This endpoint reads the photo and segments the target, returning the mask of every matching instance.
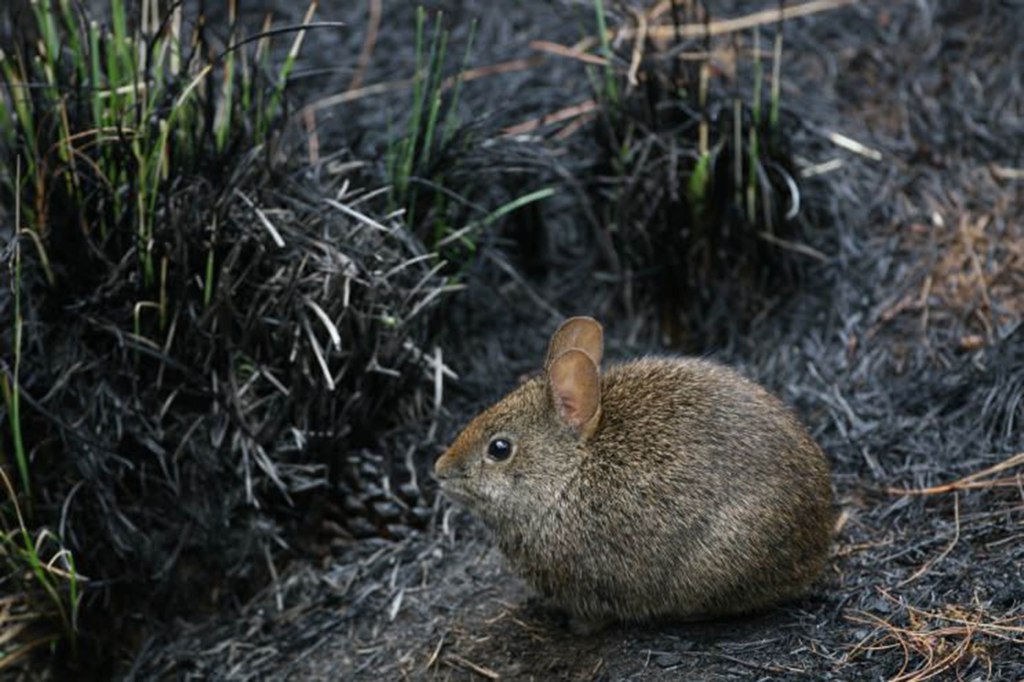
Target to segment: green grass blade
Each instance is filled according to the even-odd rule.
[[[709,114],[707,104],[708,87],[710,78],[710,65],[706,60],[701,64],[699,72],[698,105],[701,117],[698,129],[698,150],[702,157],[706,157],[710,149],[710,129]]]
[[[599,33],[601,52],[606,61],[604,68],[605,92],[607,99],[612,105],[617,105],[619,101],[619,96],[615,78],[613,59],[613,52],[611,48],[604,9],[603,0],[595,0],[595,9],[597,28]]]
[[[104,121],[104,125],[115,125],[119,120],[122,109],[121,102],[123,96],[120,89],[124,82],[121,73],[121,67],[118,52],[113,34],[108,32],[105,36],[106,49],[102,50],[106,61],[104,72],[106,76],[105,91],[101,94],[104,98],[104,108],[107,114]]]
[[[57,71],[56,60],[60,53],[60,40],[50,0],[38,0],[31,4],[35,13],[36,25],[39,31],[42,44],[44,70],[47,75],[47,83],[52,86],[55,82]]]
[[[17,119],[27,145],[27,155],[23,157],[26,164],[26,174],[30,179],[35,177],[37,165],[39,161],[39,151],[36,147],[37,139],[31,99],[24,79],[21,75],[22,69],[14,65],[11,60],[7,58],[0,60],[0,64]]]
[[[428,78],[426,92],[429,97],[429,106],[426,125],[420,144],[421,148],[420,164],[425,168],[429,163],[434,143],[434,135],[442,101],[442,91],[443,81],[442,76],[444,57],[447,46],[447,32],[443,31],[440,16],[436,20],[434,40],[432,44],[428,70]]]
[[[0,90],[0,131],[6,144],[13,148],[15,146],[17,137],[17,125],[15,119],[11,114],[13,103]],[[4,67],[6,64],[6,54],[0,49],[0,76],[5,74]],[[9,82],[5,75],[3,77],[5,83]]]
[[[687,183],[687,193],[694,219],[702,218],[707,196],[707,190],[710,178],[710,169],[711,155],[708,151],[700,155]]]
[[[733,102],[732,144],[733,148],[733,182],[734,204],[738,210],[742,210],[743,202],[743,167],[744,159],[743,154],[742,103],[737,97]]]
[[[203,299],[203,304],[204,310],[208,309],[211,301],[214,287],[215,257],[213,246],[212,245],[207,253],[204,276]]]
[[[776,133],[779,121],[779,116],[781,80],[781,63],[782,57],[783,37],[780,29],[776,35],[773,50],[772,81],[771,86],[771,95],[769,119],[769,125],[773,135]]]
[[[481,221],[481,225],[488,226],[503,217],[527,205],[553,196],[557,190],[553,187],[545,187],[537,190],[517,198],[501,206],[490,213]]]
[[[416,72],[414,76],[413,89],[413,105],[408,124],[406,137],[399,149],[399,166],[395,184],[401,201],[404,201],[413,166],[417,140],[420,128],[426,88],[423,64],[423,36],[426,20],[425,9],[421,5],[417,9],[417,17],[415,49]]]
[[[297,32],[295,39],[278,74],[277,83],[271,97],[270,104],[267,110],[267,115],[274,116],[278,114],[284,90],[302,45],[307,30],[303,28]],[[309,6],[302,22],[303,27],[310,26],[318,3],[314,0]]]
[[[470,26],[470,30],[460,69],[455,78],[452,96],[449,103],[441,143],[447,145],[453,138],[459,126],[458,107],[463,81],[462,75],[468,68],[477,27],[475,19]]]
[[[117,78],[117,86],[123,85],[120,75],[127,73],[133,73],[135,60],[128,33],[124,0],[111,0],[111,8],[113,28],[112,44],[107,47],[112,48],[111,53],[116,62],[116,69],[113,73]]]
[[[60,6],[62,17],[65,27],[65,35],[72,54],[73,63],[79,78],[79,85],[84,84],[89,78],[89,62],[83,48],[83,43],[79,26],[75,18],[70,0],[60,0]]]
[[[106,125],[104,114],[105,109],[102,97],[103,80],[100,64],[100,48],[99,44],[100,30],[97,22],[91,21],[88,28],[89,51],[89,69],[90,103],[92,111],[94,125],[99,129]]]
[[[752,226],[756,221],[757,181],[759,158],[759,142],[757,128],[754,124],[749,127],[748,148],[748,162],[746,192],[746,205],[747,219]]]
[[[240,74],[240,101],[242,111],[247,113],[251,111],[252,103],[252,91],[253,85],[252,68],[249,62],[249,51],[242,49],[239,54]],[[240,29],[238,35],[240,42],[245,40],[245,36],[244,29]]]
[[[754,32],[753,48],[754,56],[753,74],[752,113],[755,126],[759,126],[761,119],[761,109],[763,69],[760,46],[760,31],[755,27]]]
[[[20,399],[20,386],[19,382],[21,359],[23,324],[21,305],[22,263],[20,240],[15,235],[14,252],[13,294],[14,306],[14,315],[13,364],[10,387],[5,374],[3,386],[5,401],[7,405],[16,463],[25,497],[31,501],[32,495],[28,460],[21,428]],[[21,195],[18,191],[15,195],[15,226],[16,234],[21,228]],[[15,181],[16,187],[21,187],[21,166],[19,158],[16,164]]]
[[[220,153],[224,150],[232,120],[235,76],[235,50],[230,50],[227,55],[224,68],[223,79],[215,125],[216,148]],[[236,36],[233,29],[228,42],[233,42]]]

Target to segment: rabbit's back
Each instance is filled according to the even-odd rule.
[[[602,423],[590,443],[592,466],[627,466],[636,474],[662,480],[665,475],[681,476],[688,483],[706,482],[713,493],[733,497],[737,493],[763,494],[769,481],[810,477],[814,485],[828,486],[828,467],[821,452],[792,411],[768,391],[728,367],[696,358],[647,358],[611,366],[602,378]]]

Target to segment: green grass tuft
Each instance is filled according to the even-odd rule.
[[[450,233],[450,226],[445,223],[446,211],[444,196],[431,191],[423,192],[423,185],[444,186],[443,171],[437,162],[457,138],[459,125],[458,108],[462,76],[455,76],[451,95],[448,99],[443,125],[438,129],[447,83],[444,71],[449,36],[442,27],[441,16],[436,16],[428,47],[426,40],[427,22],[426,10],[419,6],[417,13],[415,56],[417,68],[413,78],[412,101],[405,134],[395,141],[389,150],[388,175],[391,181],[391,208],[404,210],[406,223],[432,246]],[[435,222],[431,230],[417,230],[417,226],[430,218]],[[472,34],[466,48],[463,64],[468,60],[472,44]],[[426,193],[430,195],[425,202],[421,196]],[[423,215],[431,209],[430,216]]]
[[[411,98],[404,134],[389,141],[386,157],[386,172],[390,182],[389,211],[401,211],[410,230],[420,238],[429,251],[437,251],[448,264],[445,272],[457,277],[476,251],[476,243],[482,232],[515,210],[550,196],[554,190],[543,189],[527,192],[503,203],[495,210],[488,212],[459,192],[471,193],[480,183],[479,178],[467,177],[468,157],[472,156],[474,140],[470,129],[463,125],[459,113],[459,106],[465,72],[470,61],[475,35],[475,24],[471,28],[456,75],[446,75],[450,37],[442,25],[440,14],[429,23],[426,10],[421,7],[417,11],[415,49],[416,72],[413,76]]]
[[[692,28],[710,24],[711,16],[703,6],[657,15],[659,38],[649,38],[641,47],[626,39],[636,64],[635,80],[629,78],[611,50],[603,0],[595,0],[595,52],[606,59],[605,80],[591,76],[594,98],[604,106],[598,119],[603,158],[594,175],[607,202],[600,206],[607,244],[614,250],[605,263],[622,282],[629,307],[652,302],[660,308],[660,319],[670,325],[666,335],[689,344],[690,328],[711,331],[716,324],[732,324],[764,306],[755,299],[793,283],[798,275],[798,265],[782,245],[798,240],[798,189],[780,124],[781,29],[775,34],[768,94],[760,26],[749,33],[730,35],[727,40],[696,34]],[[722,298],[736,299],[735,310],[726,311]],[[736,296],[723,294],[736,286]],[[623,28],[639,30],[637,22]]]
[[[0,671],[36,647],[67,643],[74,654],[83,581],[63,540],[37,518],[32,457],[38,444],[29,446],[22,400],[22,356],[25,351],[23,299],[42,300],[97,286],[109,275],[134,284],[133,331],[138,340],[157,336],[169,328],[170,271],[184,266],[171,260],[165,238],[176,184],[182,178],[218,174],[251,148],[268,149],[285,119],[285,88],[318,3],[312,2],[283,62],[271,67],[269,19],[261,35],[247,36],[237,20],[237,0],[229,0],[227,44],[218,44],[199,15],[188,25],[182,3],[172,3],[169,15],[160,17],[157,0],[144,0],[137,6],[125,0],[109,0],[109,24],[91,21],[74,0],[32,0],[29,35],[9,35],[0,54],[0,203],[15,207],[15,235],[7,254],[12,318],[4,321],[3,339],[14,357],[4,359],[0,380],[6,429],[0,433],[0,579],[17,589],[18,628],[0,640]],[[203,304],[208,307],[215,293],[218,246],[215,231],[210,235],[205,260],[196,276],[203,284]],[[0,609],[0,627],[5,625],[9,610]],[[17,475],[7,474],[11,462]]]
[[[127,0],[110,0],[110,26],[86,23],[74,12],[72,0],[36,0],[32,5],[39,41],[26,41],[1,54],[0,136],[5,159],[23,158],[26,173],[18,183],[10,172],[0,172],[0,190],[8,199],[19,194],[25,201],[25,228],[39,236],[45,247],[51,226],[64,230],[74,223],[96,250],[111,258],[129,248],[134,250],[144,292],[159,287],[159,265],[154,242],[154,226],[165,186],[181,174],[212,166],[244,147],[266,145],[282,118],[283,93],[305,33],[299,29],[285,60],[276,71],[266,68],[266,40],[247,38],[238,24],[235,0],[229,3],[229,44],[213,55],[201,22],[190,29],[184,23],[182,5],[175,5],[164,21],[157,16],[157,3],[144,0],[140,25],[129,27]],[[311,25],[315,2],[304,17],[303,28]],[[81,212],[54,208],[62,202]]]

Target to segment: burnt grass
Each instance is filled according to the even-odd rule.
[[[291,457],[299,478],[310,460],[331,463],[328,481],[289,501],[288,550],[273,562],[230,556],[192,556],[201,582],[244,560],[257,568],[231,575],[250,582],[233,599],[176,614],[175,621],[141,631],[135,651],[121,653],[116,675],[131,679],[932,679],[1021,679],[1024,675],[1024,187],[1024,7],[1014,2],[857,3],[786,23],[782,91],[784,158],[799,181],[803,211],[784,236],[790,248],[765,250],[742,236],[712,244],[743,261],[736,271],[728,257],[697,270],[682,250],[658,262],[660,230],[684,209],[663,195],[673,135],[694,135],[660,123],[652,90],[632,93],[634,109],[598,108],[598,114],[506,136],[502,131],[592,99],[595,92],[580,61],[530,49],[532,39],[573,45],[593,25],[592,4],[523,2],[494,13],[487,2],[438,2],[457,54],[476,21],[471,67],[534,60],[464,83],[460,107],[470,124],[450,159],[444,186],[463,200],[447,219],[469,221],[537,187],[556,187],[556,194],[482,232],[473,252],[452,254],[452,270],[464,285],[386,347],[423,380],[407,380],[374,406],[374,380],[352,378],[358,397],[338,406],[320,395],[310,399],[317,424],[351,423],[354,430],[312,445],[331,454]],[[715,622],[616,626],[595,635],[577,636],[509,571],[477,520],[437,496],[429,466],[466,420],[538,366],[548,335],[563,315],[591,314],[605,322],[609,359],[684,350],[735,365],[795,407],[831,460],[839,515],[832,563],[810,597],[761,614]],[[409,93],[398,87],[317,111],[315,130],[324,165],[257,185],[263,202],[291,209],[298,224],[336,225],[323,240],[351,238],[352,225],[321,206],[328,161],[360,159],[377,166]],[[350,30],[310,32],[295,79],[298,100],[312,103],[349,88],[367,22],[363,5],[323,18],[346,21]],[[364,85],[406,79],[413,68],[414,9],[387,3]],[[315,294],[316,278],[293,261],[325,251],[310,240],[297,253],[246,258],[282,276],[281,316]],[[436,344],[451,372],[437,410],[429,370],[400,350],[407,334],[428,354]],[[627,172],[608,161],[627,127],[653,151],[633,157]],[[287,435],[273,402],[256,401],[244,416]],[[716,98],[749,87],[742,62],[732,82],[726,53]],[[276,336],[244,346],[272,368]],[[345,338],[366,338],[371,319],[332,311],[355,326]],[[746,3],[710,3],[714,17],[755,11]],[[411,291],[428,270],[417,266],[400,285]],[[706,275],[673,290],[673,272]],[[394,245],[404,259],[420,254],[418,243]],[[293,134],[297,149],[307,144],[308,122]],[[632,44],[614,46],[627,67]],[[244,204],[225,200],[224,212],[245,210]],[[351,370],[374,354],[363,348]],[[722,214],[714,224],[743,225]],[[775,26],[761,27],[768,47]],[[610,10],[613,25],[631,20]]]

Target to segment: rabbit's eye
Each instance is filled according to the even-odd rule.
[[[489,457],[496,461],[503,461],[509,458],[513,451],[513,447],[510,441],[505,438],[499,437],[491,440],[487,449],[487,453]]]

